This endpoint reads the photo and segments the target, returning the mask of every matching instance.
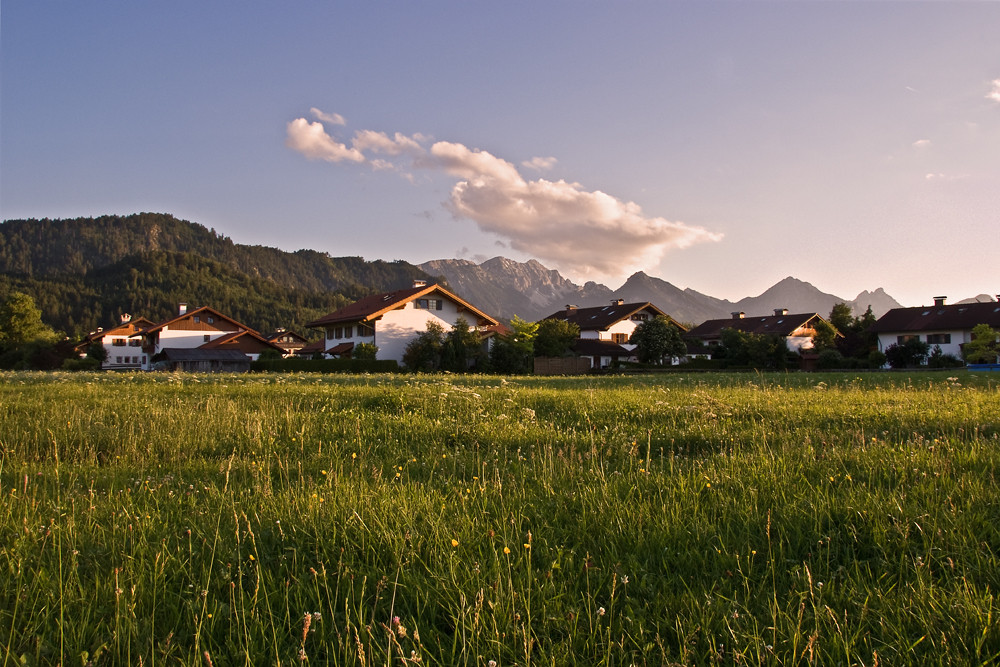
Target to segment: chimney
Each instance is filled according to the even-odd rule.
[[[575,305],[568,304],[565,306],[565,310],[570,311],[577,309],[577,306]]]
[[[426,280],[418,279],[414,279],[412,285],[413,288],[422,288],[427,286],[427,282]]]
[[[731,314],[733,319],[744,319],[746,313],[742,312],[732,312]]]
[[[788,309],[786,308],[777,308],[779,309],[774,309],[774,315],[777,316],[783,316],[788,314]]]
[[[120,316],[120,322],[121,324],[125,324],[129,323],[131,319],[131,315],[127,313],[122,313]]]
[[[186,314],[188,309],[188,304],[186,303],[180,303],[179,305],[178,312],[178,316],[182,316]]]
[[[937,306],[944,306],[947,297],[945,296],[935,296],[934,299],[934,305]]]
[[[611,300],[611,304],[617,306],[625,305],[624,304],[624,299],[618,298],[620,299],[617,299]]]
[[[1000,294],[998,294],[996,296],[997,298],[997,302],[1000,303]]]

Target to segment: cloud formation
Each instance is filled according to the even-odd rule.
[[[991,91],[986,95],[986,98],[998,103],[1000,103],[1000,78],[994,79],[991,83],[992,87]]]
[[[360,163],[368,161],[360,151],[338,142],[326,133],[324,126],[319,122],[311,123],[304,118],[298,118],[288,124],[286,134],[286,146],[310,159],[319,159],[331,162],[347,161]]]
[[[538,171],[547,171],[552,169],[557,162],[557,159],[553,157],[535,157],[530,160],[521,162],[521,166]]]
[[[913,147],[919,149],[927,148],[932,142],[928,139],[921,139],[916,141],[912,145]]]
[[[344,117],[337,113],[329,114],[324,112],[316,107],[312,107],[309,112],[318,120],[336,125],[346,125],[346,121]]]
[[[286,145],[308,158],[337,162],[345,161],[368,165],[374,169],[424,169],[446,174],[456,179],[445,206],[458,218],[470,219],[483,231],[497,236],[511,247],[580,277],[617,277],[658,263],[667,252],[704,242],[721,240],[722,235],[705,229],[646,215],[638,204],[622,200],[601,191],[587,191],[582,185],[561,180],[525,179],[514,164],[485,151],[470,148],[460,143],[438,141],[425,148],[429,140],[421,134],[410,136],[366,130],[356,132],[349,147],[328,134],[322,125],[300,118],[288,123]],[[535,170],[552,169],[556,158],[536,158],[520,163],[523,167]]]

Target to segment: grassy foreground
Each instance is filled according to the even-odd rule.
[[[0,374],[0,655],[3,664],[123,665],[190,664],[653,665],[676,664],[861,665],[1000,664],[1000,378],[988,374],[734,375],[552,379],[431,376],[259,376],[9,374]]]

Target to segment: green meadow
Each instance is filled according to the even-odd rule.
[[[378,376],[0,373],[0,653],[3,665],[709,665],[992,665],[1000,656],[1000,374],[928,373],[900,374],[675,374],[644,377],[516,378],[434,375]]]

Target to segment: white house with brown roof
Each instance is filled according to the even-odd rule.
[[[132,337],[135,333],[155,323],[143,317],[134,318],[127,314],[122,314],[118,325],[107,329],[99,328],[95,331],[90,333],[75,349],[82,356],[92,344],[99,343],[103,346],[107,357],[100,367],[107,370],[139,370],[148,360],[148,356],[143,352],[140,339]]]
[[[742,312],[733,312],[731,318],[714,319],[702,323],[685,334],[686,338],[700,340],[711,348],[720,343],[723,329],[734,329],[742,332],[763,335],[776,335],[785,339],[787,349],[794,352],[811,349],[816,331],[815,327],[818,322],[827,320],[817,313],[809,313],[789,314],[787,309],[775,309],[773,315],[763,316],[747,316]]]
[[[883,352],[891,345],[904,343],[909,339],[916,338],[933,348],[938,345],[943,353],[962,359],[962,346],[972,340],[972,330],[976,325],[986,324],[995,329],[1000,329],[1000,294],[996,301],[947,304],[944,296],[934,297],[934,305],[917,307],[890,309],[872,326],[872,331],[878,335],[879,347]]]
[[[580,308],[571,305],[544,318],[563,320],[576,324],[580,329],[580,338],[574,346],[574,350],[578,356],[591,358],[592,369],[606,367],[619,360],[634,360],[633,355],[636,346],[628,341],[638,325],[662,315],[682,333],[688,331],[685,327],[650,302],[625,303],[623,299],[611,300],[610,305]]]
[[[415,281],[411,288],[369,296],[307,324],[308,327],[321,328],[325,331],[325,355],[332,357],[350,357],[356,345],[364,343],[377,345],[377,359],[393,359],[401,364],[407,344],[426,330],[429,322],[435,322],[449,331],[461,317],[471,326],[488,335],[489,328],[498,325],[498,321],[437,284],[428,285],[423,281]]]
[[[245,355],[252,361],[258,358],[261,352],[269,348],[283,354],[282,349],[266,340],[258,333],[249,327],[207,306],[189,310],[186,304],[181,304],[177,316],[138,331],[133,336],[141,341],[141,348],[144,354],[143,370],[155,369],[156,357],[162,358],[165,350],[184,350],[201,349],[206,351],[200,357],[211,356],[212,349],[221,353],[220,358],[236,351]]]

